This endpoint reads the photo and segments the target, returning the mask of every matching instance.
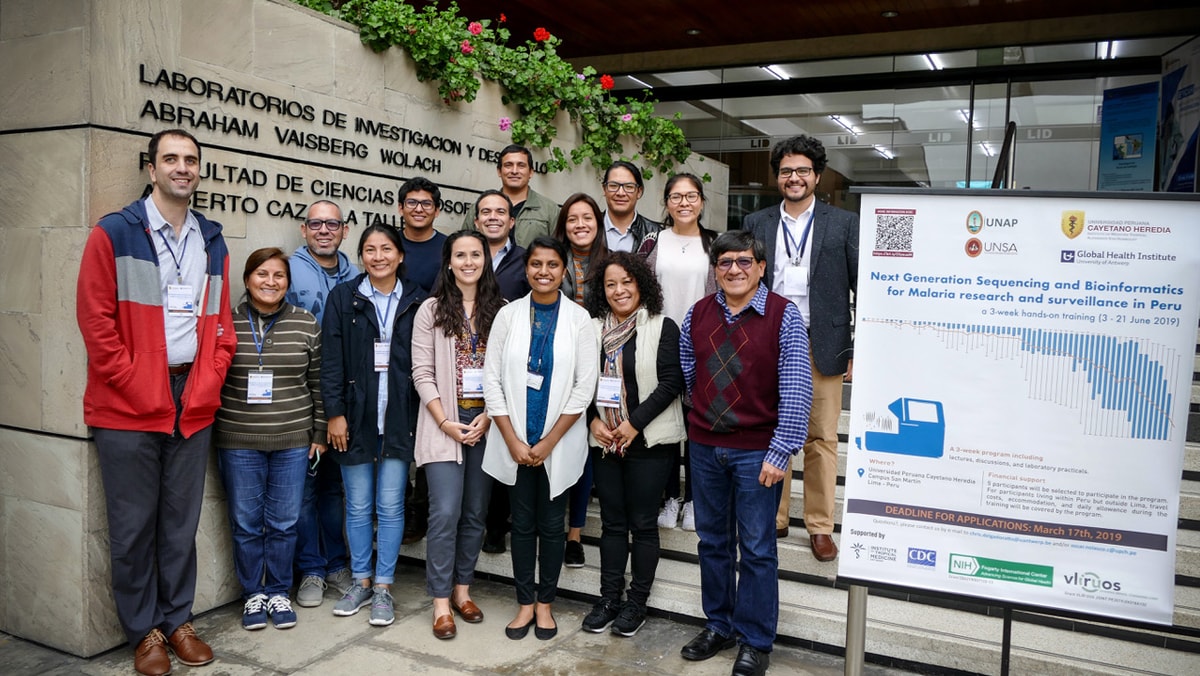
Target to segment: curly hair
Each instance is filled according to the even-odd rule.
[[[807,157],[811,160],[814,173],[820,175],[825,169],[827,165],[827,156],[822,142],[815,138],[804,135],[800,135],[779,142],[772,148],[769,161],[772,174],[777,174],[783,158],[787,155],[802,155]]]
[[[602,317],[610,311],[605,292],[605,278],[607,269],[613,265],[619,266],[633,279],[639,292],[641,304],[652,315],[661,314],[663,307],[663,299],[661,287],[654,273],[642,257],[628,252],[614,252],[600,262],[595,273],[589,281],[588,292],[585,296],[585,307],[592,316],[598,318]]]
[[[496,314],[505,303],[488,256],[489,247],[485,238],[479,232],[459,230],[449,235],[443,245],[442,264],[431,295],[437,300],[433,326],[441,329],[448,338],[466,333],[467,325],[462,293],[450,268],[451,259],[454,245],[459,239],[470,238],[479,243],[484,253],[475,301],[476,328],[481,340],[486,342]]]

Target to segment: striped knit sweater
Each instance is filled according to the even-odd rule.
[[[237,336],[237,350],[221,392],[222,405],[217,413],[214,430],[215,444],[218,448],[270,451],[307,446],[311,443],[326,443],[326,422],[320,390],[321,351],[320,326],[307,310],[285,303],[276,315],[261,317],[244,301],[234,312],[234,325]],[[270,404],[247,404],[248,374],[259,369],[259,358],[250,326],[250,321],[256,321],[256,330],[262,345],[262,368],[273,373],[273,395]],[[273,316],[277,319],[264,338],[262,328],[269,324]]]

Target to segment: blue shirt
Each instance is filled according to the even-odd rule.
[[[168,308],[168,286],[185,285],[191,287],[193,308],[201,307],[206,289],[206,279],[207,255],[204,238],[195,215],[189,210],[182,225],[180,236],[176,238],[173,225],[165,220],[151,197],[144,199],[148,225],[158,258],[163,307],[167,357],[167,363],[171,365],[192,363],[198,348],[197,315],[194,310],[189,314],[172,314]]]
[[[359,293],[370,299],[373,305],[377,320],[380,324],[379,328],[381,341],[390,343],[391,335],[402,292],[402,283],[398,278],[392,293],[386,294],[374,288],[370,281],[370,276],[365,276],[358,288]],[[388,371],[379,372],[377,412],[377,428],[380,435],[384,435],[385,417],[388,401]]]
[[[789,302],[785,307],[779,333],[780,350],[778,363],[779,379],[779,405],[778,422],[764,459],[768,463],[779,469],[786,469],[789,458],[802,450],[806,439],[813,394],[807,332],[803,319],[795,305]],[[696,371],[696,356],[690,333],[693,308],[689,308],[682,326],[680,338],[680,360],[689,396],[695,383]],[[725,323],[732,324],[744,313],[752,310],[765,317],[768,289],[761,281],[752,300],[737,316],[730,313],[723,290],[716,293],[716,301],[723,311]]]
[[[541,388],[527,387],[527,420],[526,431],[527,443],[532,446],[542,439],[548,409],[550,384],[553,370],[553,347],[561,295],[554,303],[544,305],[531,301],[531,334],[530,351],[527,370],[542,376]]]

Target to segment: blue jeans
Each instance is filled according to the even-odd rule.
[[[344,497],[341,474],[337,464],[327,452],[317,466],[316,476],[306,475],[299,521],[297,527],[298,532],[296,548],[295,567],[302,575],[315,575],[323,578],[348,567],[346,540],[344,533],[345,518]]]
[[[218,452],[218,464],[226,489],[233,542],[235,570],[245,598],[261,593],[269,596],[286,595],[292,583],[292,563],[295,549],[298,520],[306,471],[308,446],[275,451],[263,451],[244,449],[223,449]]]
[[[776,636],[778,617],[778,560],[774,519],[781,497],[781,482],[767,489],[758,482],[766,451],[716,447],[690,441],[689,452],[694,488],[693,497],[701,574],[702,606],[708,621],[705,627],[724,636],[740,635],[739,641],[761,651],[770,652]]]
[[[346,531],[350,551],[351,571],[356,581],[373,578],[375,584],[390,584],[394,582],[394,572],[403,536],[404,524],[404,499],[410,463],[394,458],[381,458],[373,462],[341,466],[346,498]],[[371,568],[373,542],[377,553],[373,576]],[[373,528],[373,519],[378,521],[377,530]]]

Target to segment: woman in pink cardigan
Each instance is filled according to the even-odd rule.
[[[421,401],[416,430],[415,462],[424,468],[429,485],[429,516],[426,557],[427,593],[434,598],[433,634],[440,639],[452,639],[457,633],[452,610],[468,623],[482,622],[483,614],[470,598],[470,587],[481,548],[491,482],[481,469],[489,423],[483,400],[483,368],[489,331],[497,311],[504,304],[491,264],[487,242],[477,231],[458,231],[448,237],[443,247],[442,264],[430,298],[423,303],[415,318],[412,342],[413,380]]]

